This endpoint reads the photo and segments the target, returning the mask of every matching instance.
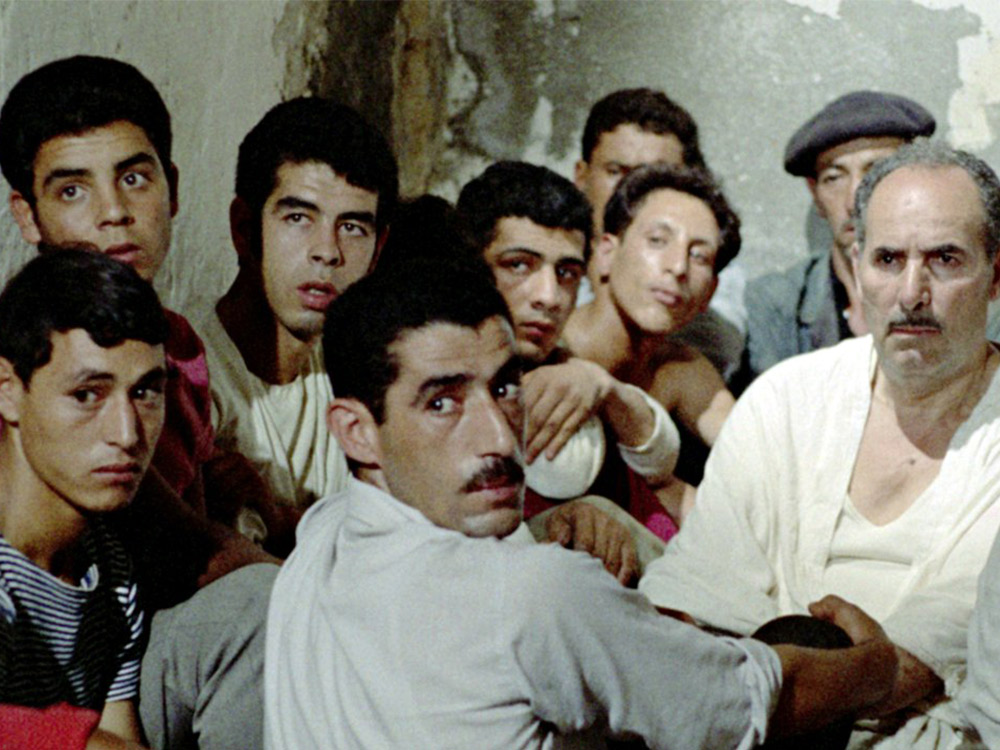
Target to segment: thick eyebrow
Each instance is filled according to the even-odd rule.
[[[319,212],[319,208],[316,204],[294,196],[286,196],[276,201],[275,206],[277,208],[303,209],[312,211]]]
[[[53,182],[57,180],[68,178],[84,177],[92,174],[92,170],[85,168],[55,168],[45,176],[42,187],[46,188]],[[155,157],[151,154],[147,152],[139,152],[115,164],[115,171],[118,172],[124,171],[138,164],[155,164]]]
[[[159,366],[152,369],[140,377],[135,383],[133,387],[140,386],[148,386],[155,383],[161,385],[167,380],[167,372],[164,366]]]
[[[526,254],[538,259],[543,259],[542,254],[530,248],[521,246],[511,246],[503,249],[500,253],[501,258],[510,254]],[[568,255],[559,257],[555,262],[556,265],[575,264],[573,265],[585,266],[583,259]]]
[[[430,392],[445,388],[451,388],[468,383],[473,377],[466,373],[457,373],[430,378],[422,383],[418,389],[416,394],[410,406],[417,406],[426,396]]]
[[[513,380],[519,382],[526,368],[526,363],[524,359],[516,355],[512,355],[498,370],[490,380],[491,386],[503,382],[508,382]]]
[[[73,376],[72,383],[75,386],[91,383],[98,383],[113,382],[117,380],[117,376],[113,373],[94,369],[86,369],[80,371]],[[134,385],[144,385],[157,380],[163,380],[168,376],[165,367],[161,366],[157,366],[145,373],[136,380]]]
[[[375,222],[375,216],[372,212],[358,211],[349,211],[338,215],[337,220],[341,222],[345,222],[349,221],[357,223],[363,223],[374,226]]]

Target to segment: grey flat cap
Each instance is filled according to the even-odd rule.
[[[918,103],[901,96],[870,91],[857,91],[845,95],[833,101],[796,131],[786,146],[784,161],[785,170],[795,176],[814,177],[816,157],[822,152],[834,146],[857,138],[891,136],[909,139],[933,134],[936,124],[934,117]]]

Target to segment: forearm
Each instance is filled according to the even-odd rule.
[[[846,649],[823,650],[787,645],[773,646],[782,662],[783,684],[779,700],[771,719],[769,737],[779,737],[809,732],[842,718],[867,712],[882,703],[893,690],[897,672],[897,650],[887,639],[874,639]]]
[[[895,712],[929,696],[943,693],[943,682],[930,668],[911,653],[896,645],[895,649],[899,666],[892,690],[885,699],[864,713],[869,716],[882,716]]]
[[[639,390],[615,379],[601,406],[601,416],[606,423],[610,425],[616,436],[619,443],[632,447],[640,446],[652,437],[655,425],[655,415]]]

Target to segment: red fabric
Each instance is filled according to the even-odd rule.
[[[100,714],[94,710],[72,706],[65,702],[41,709],[5,704],[0,704],[0,745],[6,750],[84,750],[88,739],[99,722]]]
[[[167,309],[166,314],[170,328],[165,350],[168,372],[165,396],[166,416],[164,426],[152,462],[167,483],[201,515],[205,515],[204,502],[200,490],[200,466],[214,453],[214,430],[212,426],[208,368],[203,343],[185,318]]]

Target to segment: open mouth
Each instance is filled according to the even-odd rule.
[[[337,289],[331,284],[319,282],[309,282],[299,286],[297,289],[300,299],[305,307],[317,311],[324,312],[337,296]]]

